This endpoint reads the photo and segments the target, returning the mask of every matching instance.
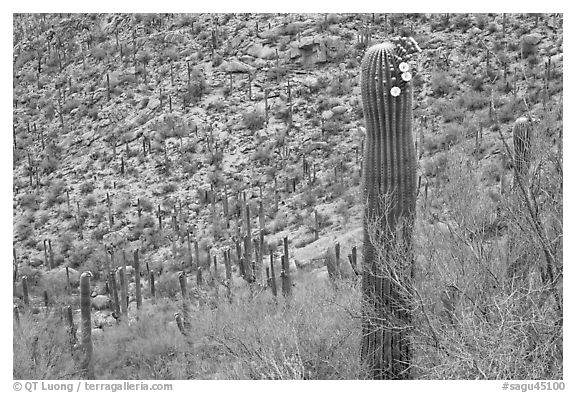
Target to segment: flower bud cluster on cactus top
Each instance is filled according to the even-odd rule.
[[[388,40],[394,47],[388,50],[390,57],[389,69],[391,77],[391,81],[390,94],[395,97],[400,95],[405,84],[411,80],[413,75],[411,71],[413,67],[412,60],[412,54],[422,52],[416,41],[411,37],[395,37]],[[383,81],[384,85],[387,81]]]

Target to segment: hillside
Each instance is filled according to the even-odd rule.
[[[423,50],[416,58],[413,130],[418,157],[418,208],[415,241],[416,275],[422,303],[417,328],[419,378],[561,379],[562,358],[556,343],[563,324],[558,323],[550,296],[562,283],[562,16],[557,14],[94,14],[18,14],[14,16],[13,125],[14,303],[32,328],[20,332],[28,338],[47,328],[61,331],[52,342],[42,343],[44,350],[67,340],[65,330],[45,325],[43,313],[70,305],[79,319],[78,279],[82,271],[92,272],[93,302],[102,302],[92,319],[102,345],[96,349],[96,377],[148,379],[229,378],[361,378],[362,372],[347,353],[358,351],[360,288],[356,276],[362,261],[362,201],[361,177],[365,130],[360,93],[360,62],[367,47],[394,35],[412,36]],[[512,147],[512,125],[521,116],[532,118],[537,128],[527,208],[514,192],[514,171],[503,140]],[[15,340],[15,378],[79,378],[75,350],[59,353],[61,364],[40,370],[39,364],[53,363],[47,353],[32,367],[29,363],[30,340]],[[135,310],[136,275],[128,266],[128,316],[116,321],[106,266],[132,265],[135,251],[139,257],[144,310]],[[279,293],[281,285],[280,258],[287,237],[294,303],[272,300],[266,273],[270,253],[274,253]],[[172,320],[180,301],[178,272],[188,276],[195,323],[192,336],[181,336]],[[523,358],[509,364],[480,343],[502,337],[509,350],[530,352],[531,360]],[[446,287],[458,287],[461,324],[446,321]],[[534,262],[522,267],[525,282],[516,288],[508,279],[511,266],[520,259]],[[532,307],[539,311],[528,327],[507,325]],[[542,252],[553,255],[553,273],[544,273]],[[111,351],[122,342],[129,347],[112,362]],[[26,275],[31,306],[25,304],[21,280]],[[230,250],[232,277],[226,277],[225,251]],[[292,325],[294,332],[280,338],[273,333]],[[155,298],[149,292],[151,271],[156,275]],[[328,273],[334,264],[339,272],[336,285]],[[254,269],[255,284],[240,276]],[[358,251],[358,267],[351,265],[353,248]],[[527,212],[534,208],[539,219],[532,222]],[[437,330],[443,331],[444,344],[438,346]],[[493,333],[499,322],[511,329]],[[546,365],[533,359],[552,358]],[[525,306],[533,295],[537,305]],[[537,221],[543,228],[529,229]]]

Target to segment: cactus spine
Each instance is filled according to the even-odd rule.
[[[532,133],[532,128],[529,119],[522,117],[516,120],[513,127],[514,167],[520,177],[526,176],[530,163],[530,156]]]
[[[89,272],[84,272],[80,278],[80,296],[81,318],[81,341],[84,357],[82,366],[84,373],[86,379],[94,379],[93,347],[91,333],[92,326],[91,319],[91,302],[90,277],[93,275]]]
[[[404,289],[412,274],[412,259],[409,255],[411,231],[415,216],[416,192],[416,156],[412,135],[412,83],[409,63],[413,53],[421,51],[412,38],[393,38],[386,42],[371,47],[366,53],[362,61],[361,85],[363,108],[367,131],[363,167],[365,212],[364,221],[363,306],[363,330],[361,350],[361,359],[371,370],[375,379],[407,379],[410,363],[410,343],[406,331],[410,326],[411,318]],[[399,244],[406,252],[406,256],[397,262]],[[398,274],[399,282],[391,279],[391,274]]]

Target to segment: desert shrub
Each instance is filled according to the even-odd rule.
[[[496,33],[494,32],[498,31],[498,26],[496,22],[490,22],[487,27],[487,31],[491,34]]]
[[[138,197],[139,204],[143,211],[145,212],[149,212],[153,211],[154,207],[153,203],[146,197],[140,197],[139,199]]]
[[[288,225],[288,220],[286,211],[279,209],[274,219],[270,222],[269,227],[269,232],[273,234],[281,231],[285,229]]]
[[[332,117],[324,122],[323,131],[329,135],[333,135],[338,133],[338,132],[342,130],[343,126],[346,123],[340,118]]]
[[[522,37],[520,41],[520,51],[522,55],[522,58],[527,58],[532,55],[537,55],[538,50],[538,46],[535,44],[533,42],[530,38],[526,37]]]
[[[471,19],[469,15],[465,13],[460,13],[456,15],[456,17],[454,23],[456,27],[463,31],[466,31],[471,25]]]
[[[106,235],[109,231],[110,230],[106,227],[104,226],[100,226],[92,230],[91,236],[92,240],[99,242],[103,240],[104,235]]]
[[[36,210],[38,207],[38,196],[34,193],[28,193],[30,194],[25,194],[20,197],[19,202],[20,205],[22,209],[27,210]]]
[[[488,22],[488,17],[484,14],[475,14],[474,17],[476,25],[479,29],[483,30]]]
[[[303,207],[314,207],[317,201],[317,195],[311,192],[305,192],[303,195],[302,199]]]
[[[217,67],[222,64],[223,60],[223,56],[219,54],[216,53],[213,57],[212,61],[212,65],[213,67]]]
[[[445,95],[450,93],[453,85],[451,77],[447,72],[443,71],[433,71],[431,78],[431,87],[434,95],[438,96]]]
[[[13,345],[13,378],[18,379],[40,379],[51,378],[62,379],[80,377],[80,372],[77,359],[74,358],[67,330],[62,319],[55,315],[51,315],[42,320],[29,313],[20,313],[20,328],[15,330]]]
[[[58,168],[59,162],[58,158],[56,156],[50,155],[46,155],[42,160],[40,164],[40,168],[44,174],[48,175],[52,173]]]
[[[91,53],[95,60],[100,61],[104,60],[106,58],[107,54],[105,49],[100,46],[96,46],[92,48]]]
[[[219,97],[210,97],[205,100],[207,109],[214,112],[218,113],[223,112],[226,108],[226,102],[222,99],[217,98]],[[228,91],[229,87],[225,85],[224,89],[224,93],[225,97],[229,92]]]
[[[299,283],[291,303],[290,312],[282,300],[278,305],[267,292],[253,299],[248,290],[240,287],[234,288],[235,300],[230,304],[224,296],[217,300],[212,293],[201,294],[202,305],[195,308],[189,332],[194,332],[194,343],[180,333],[174,324],[174,313],[180,307],[167,297],[177,298],[179,290],[178,280],[175,273],[162,273],[157,281],[158,304],[145,306],[139,319],[133,323],[103,328],[102,337],[93,337],[96,378],[209,379],[350,379],[365,378],[367,374],[358,364],[356,357],[349,354],[359,352],[360,332],[360,320],[354,316],[359,308],[359,286],[354,283],[341,282],[339,292],[325,281],[320,283],[310,280]],[[78,377],[81,365],[72,358],[66,329],[58,319],[38,319],[35,324],[25,316],[22,326],[35,328],[33,335],[27,329],[14,341],[14,376],[20,378],[44,378],[48,376],[62,379]],[[39,337],[37,346],[33,349],[34,337]],[[38,350],[38,357],[31,356]],[[278,335],[279,330],[287,333]]]
[[[170,46],[165,49],[164,50],[162,53],[163,58],[169,61],[174,61],[178,60],[178,52],[177,48],[173,46]]]
[[[309,244],[313,243],[315,240],[315,235],[311,233],[310,233],[298,238],[294,243],[294,247],[297,248],[301,248],[306,246]]]
[[[340,96],[345,95],[350,93],[352,89],[352,80],[345,75],[339,74],[333,77],[330,83],[326,89],[327,93],[333,96]]]
[[[36,212],[35,220],[34,225],[35,223],[35,228],[40,228],[49,221],[50,217],[50,215],[48,211],[44,210],[40,210]]]
[[[62,112],[66,114],[69,114],[72,110],[77,108],[80,106],[81,102],[80,100],[73,98],[72,99],[68,99],[64,105],[62,107]]]
[[[199,100],[207,90],[207,85],[205,77],[202,71],[195,68],[192,70],[190,78],[191,79],[190,86],[187,93],[191,100]]]
[[[265,115],[263,111],[259,109],[256,109],[249,111],[244,114],[242,120],[245,127],[252,131],[260,129],[264,126],[265,122]]]
[[[488,98],[485,94],[481,94],[480,92],[472,90],[473,91],[467,91],[460,95],[457,100],[458,103],[463,106],[467,109],[471,111],[475,110],[482,109],[488,104]]]
[[[450,25],[450,19],[444,15],[442,15],[438,14],[437,17],[432,19],[430,23],[431,32],[432,31],[439,31],[446,30]]]
[[[175,23],[177,27],[192,26],[194,25],[194,14],[177,14]]]
[[[497,111],[499,121],[503,123],[507,123],[514,120],[520,116],[524,112],[525,108],[523,101],[512,98],[503,104]]]
[[[532,54],[527,57],[527,61],[528,63],[531,67],[535,67],[540,61],[540,57],[536,54]]]
[[[86,181],[80,185],[79,189],[82,194],[86,194],[91,193],[94,189],[94,184],[90,181]]]
[[[153,228],[157,221],[153,216],[149,215],[143,215],[136,223],[131,229],[130,238],[135,239],[140,239],[144,234],[144,230],[147,229]]]
[[[261,165],[268,165],[271,159],[272,159],[272,155],[271,146],[258,146],[252,155],[252,160],[253,160]]]
[[[95,253],[95,244],[90,242],[77,242],[68,252],[68,259],[70,266],[75,269],[82,267],[85,262]]]
[[[27,223],[23,222],[18,222],[16,225],[15,223],[14,232],[18,240],[23,242],[29,239],[34,233],[33,227]]]
[[[448,158],[447,153],[443,152],[435,155],[431,158],[424,161],[423,164],[423,169],[426,176],[440,176],[446,170],[448,162]]]
[[[83,202],[83,206],[87,208],[88,208],[92,207],[96,205],[96,199],[94,195],[95,194],[90,194],[86,196]]]
[[[502,170],[501,165],[493,160],[484,165],[482,169],[481,179],[489,183],[494,183],[500,181]]]
[[[162,272],[162,274],[157,276],[156,285],[156,289],[159,296],[169,298],[175,298],[180,292],[180,288],[178,278],[176,272],[178,269],[176,268],[171,271],[168,269]]]
[[[439,99],[434,101],[432,107],[434,112],[438,115],[442,117],[443,121],[447,123],[453,121],[457,122],[461,122],[464,118],[466,114],[466,110],[461,106],[458,100],[443,99]]]
[[[182,163],[182,171],[189,176],[191,176],[195,174],[198,170],[198,162],[195,160],[183,160]]]
[[[500,174],[498,160],[492,160],[489,168],[482,168],[489,176],[474,176],[466,165],[458,165],[463,156],[457,152],[450,159],[447,174],[451,182],[437,183],[437,191],[447,209],[439,216],[439,223],[428,226],[425,221],[417,222],[422,255],[427,262],[422,267],[421,275],[428,280],[417,281],[418,291],[424,301],[420,310],[428,316],[432,328],[443,332],[439,337],[439,345],[449,349],[447,354],[435,349],[430,352],[426,349],[433,341],[424,340],[421,347],[428,354],[417,359],[422,365],[423,376],[427,378],[456,378],[481,372],[488,378],[533,378],[558,376],[562,374],[562,330],[561,313],[551,292],[562,287],[561,282],[549,287],[538,268],[545,263],[541,247],[542,242],[552,245],[561,230],[561,219],[552,225],[550,234],[539,234],[526,222],[532,219],[526,210],[525,200],[511,196],[500,198],[486,191],[482,178],[489,177],[496,182]],[[543,215],[556,214],[553,200],[561,196],[560,189],[554,186],[545,193],[556,197],[541,199],[540,208],[549,211]],[[452,350],[468,353],[465,358],[473,357],[478,365],[476,370],[467,369],[463,363],[450,355]],[[561,250],[550,246],[550,257],[552,269],[561,265]],[[537,145],[542,147],[547,160],[556,154],[550,148],[550,142],[542,138]],[[519,355],[512,362],[505,360],[493,362],[486,359],[501,359],[503,353]],[[561,176],[552,170],[543,177],[557,184]],[[500,239],[503,232],[507,239],[517,239],[503,246]],[[527,334],[536,323],[540,328],[538,334]],[[501,343],[498,348],[484,344],[495,340]],[[483,254],[475,254],[475,249],[483,249]],[[444,359],[441,363],[433,353]],[[438,230],[440,222],[445,229]],[[541,183],[537,188],[544,187],[548,186]],[[429,248],[434,244],[438,247],[433,249]]]
[[[175,183],[171,182],[165,182],[160,185],[160,194],[163,195],[170,194],[176,191],[177,190],[177,186]]]
[[[56,203],[60,203],[64,202],[65,198],[64,194],[65,194],[66,183],[62,180],[53,181],[48,190],[47,189],[45,200],[44,198],[45,207],[49,208],[54,206]]]

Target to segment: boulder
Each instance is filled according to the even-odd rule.
[[[149,102],[149,97],[144,97],[138,104],[138,109],[143,109],[147,107]]]
[[[317,77],[311,76],[307,76],[302,80],[302,84],[306,86],[311,88],[311,89],[315,90],[319,88],[319,81]]]
[[[538,45],[542,39],[542,37],[540,34],[536,33],[534,33],[525,35],[521,38],[522,42],[524,42],[530,45]]]
[[[260,38],[267,40],[274,39],[280,36],[289,35],[295,35],[302,31],[309,25],[305,22],[295,21],[296,22],[287,23],[262,32],[259,34]]]
[[[255,72],[254,67],[249,66],[249,65],[237,60],[232,60],[228,61],[224,61],[219,67],[222,71],[224,71],[228,73],[251,73]]]
[[[231,43],[231,47],[234,49],[236,49],[241,46],[241,45],[246,37],[246,34],[244,33],[241,34],[236,36],[232,38]]]
[[[29,265],[33,267],[38,267],[44,264],[44,254],[42,253],[39,254],[30,256]]]
[[[317,38],[312,36],[307,36],[309,37],[303,37],[297,44],[297,48],[303,50],[311,50],[315,44],[319,42]]]
[[[482,31],[481,29],[477,27],[474,27],[469,30],[469,35],[472,36],[476,36],[482,33]]]
[[[120,248],[127,242],[128,237],[129,233],[129,228],[125,227],[119,230],[111,232],[103,236],[103,243],[109,247]]]
[[[338,105],[334,107],[330,110],[336,115],[340,115],[346,112],[347,110],[345,106],[342,105]]]
[[[331,110],[325,110],[327,111],[323,111],[321,115],[323,119],[327,120],[331,119],[334,115],[334,111],[333,113]]]
[[[563,54],[561,53],[551,56],[550,60],[551,64],[558,64],[562,62],[563,58]]]
[[[93,296],[100,295],[105,295],[106,293],[106,287],[105,283],[96,283],[94,286],[93,292]]]
[[[111,304],[110,300],[107,296],[103,295],[97,295],[91,299],[91,303],[93,308],[97,310],[103,310],[109,308],[110,304]]]
[[[271,60],[276,58],[276,51],[272,48],[257,43],[253,43],[246,51],[247,54],[257,58]]]
[[[55,280],[65,285],[66,281],[66,267],[61,267],[59,268],[47,271],[43,276],[47,279]],[[72,268],[69,269],[70,282],[72,287],[78,286],[79,284],[80,273],[76,270]]]
[[[98,341],[103,339],[104,335],[104,334],[103,330],[99,328],[94,328],[96,329],[92,329],[91,333],[92,337],[93,340],[97,340]]]

